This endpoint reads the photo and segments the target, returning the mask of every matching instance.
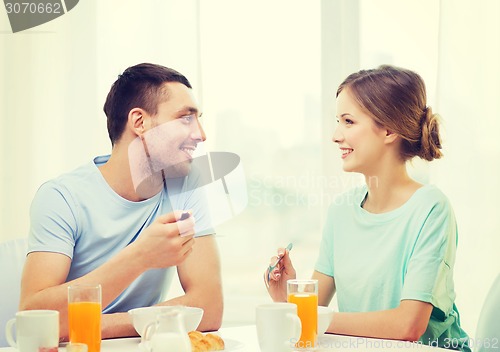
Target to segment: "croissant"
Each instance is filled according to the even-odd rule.
[[[225,346],[223,339],[219,336],[215,334],[208,333],[204,334],[198,331],[192,331],[188,333],[190,339],[192,348],[192,352],[220,351],[224,350]]]

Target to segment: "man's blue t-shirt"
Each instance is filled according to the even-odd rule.
[[[459,315],[454,303],[455,297],[453,274],[457,242],[457,228],[453,210],[446,196],[434,186],[428,185],[419,188],[406,203],[393,211],[377,214],[367,212],[361,205],[367,193],[366,186],[358,187],[340,196],[329,208],[319,255],[315,270],[334,278],[337,292],[338,307],[341,312],[365,312],[385,310],[398,307],[401,300],[416,300],[431,303],[434,307],[427,330],[420,340],[424,343],[448,347],[459,344],[467,348],[467,336],[460,326]]]
[[[211,223],[206,200],[201,189],[196,188],[197,177],[194,172],[184,178],[168,181],[167,192],[163,190],[151,198],[137,202],[126,200],[113,191],[97,168],[108,161],[109,156],[102,156],[83,166],[43,184],[36,193],[30,211],[31,222],[28,253],[41,251],[61,253],[73,259],[66,282],[78,278],[96,269],[131,243],[159,216],[174,210],[192,210],[195,220],[195,237],[214,233]],[[141,275],[111,303],[103,311],[104,313],[125,312],[133,308],[153,305],[160,302],[175,272],[174,267],[163,269],[151,269]]]

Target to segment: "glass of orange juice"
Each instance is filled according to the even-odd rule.
[[[287,280],[287,292],[288,302],[293,303],[297,305],[297,313],[301,321],[302,327],[301,337],[300,338],[295,345],[295,347],[304,350],[315,350],[317,339],[317,330],[318,290],[318,280],[294,280]]]
[[[88,348],[88,352],[100,352],[101,336],[101,286],[97,284],[95,285],[72,285],[68,287],[68,314],[69,336],[70,343],[81,343],[86,344]]]

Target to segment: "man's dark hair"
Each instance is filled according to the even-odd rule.
[[[147,63],[142,63],[128,68],[123,72],[113,84],[109,92],[103,109],[107,117],[107,122],[108,134],[113,146],[121,137],[128,119],[128,113],[134,108],[141,108],[152,115],[156,115],[159,102],[167,99],[167,92],[162,85],[167,82],[178,82],[183,84],[189,88],[192,88],[187,78],[175,70],[159,65]]]

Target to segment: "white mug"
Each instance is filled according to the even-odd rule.
[[[12,347],[16,348],[21,352],[38,352],[41,347],[45,350],[57,349],[59,342],[59,312],[55,310],[28,310],[16,312],[16,317],[8,321],[5,328],[6,338],[8,342]],[[13,335],[13,330],[14,324],[16,329],[16,339]]]
[[[288,352],[293,350],[296,342],[299,340],[301,333],[301,322],[297,315],[297,307],[294,303],[274,303],[259,305],[256,309],[256,325],[259,345],[262,352]]]

